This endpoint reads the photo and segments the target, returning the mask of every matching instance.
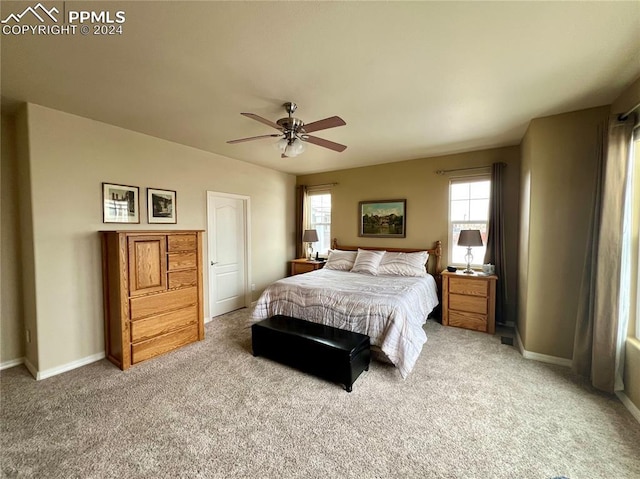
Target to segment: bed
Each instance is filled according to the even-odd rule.
[[[427,339],[423,326],[428,316],[438,304],[436,276],[440,270],[441,245],[439,241],[431,249],[383,248],[340,246],[334,238],[329,259],[325,267],[319,270],[278,280],[267,287],[258,300],[252,314],[253,322],[280,314],[370,335],[372,347],[381,351],[391,363],[395,365],[403,378],[407,377],[413,368]],[[424,260],[420,276],[400,275],[397,270],[389,267],[391,259],[413,260],[414,267],[419,253]],[[351,257],[355,254],[356,259],[350,268],[348,262],[333,270],[338,257]],[[367,261],[372,257],[381,258],[375,267]],[[401,268],[400,273],[406,272]]]

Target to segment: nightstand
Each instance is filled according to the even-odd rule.
[[[498,277],[494,275],[466,274],[460,271],[454,272],[442,271],[442,278],[442,324],[495,334],[495,296],[496,284]]]
[[[325,262],[319,261],[309,260],[305,258],[295,259],[290,262],[291,266],[290,272],[291,276],[308,272],[320,269],[324,266]]]

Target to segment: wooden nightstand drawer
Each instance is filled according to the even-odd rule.
[[[452,310],[463,311],[481,314],[482,315],[486,315],[487,311],[487,297],[469,296],[458,294],[449,294],[449,309]]]
[[[294,273],[292,274],[300,274],[308,272],[313,271],[317,268],[312,264],[304,263],[296,263],[294,267]]]
[[[303,258],[301,259],[297,259],[290,262],[291,266],[291,275],[303,274],[309,272],[320,269],[324,266],[324,262],[318,261],[308,260]]]
[[[449,311],[449,325],[478,331],[487,332],[487,320],[486,315],[482,315],[474,313],[453,311]]]
[[[450,293],[454,293],[466,295],[481,296],[487,297],[488,293],[488,282],[474,279],[452,277],[449,281],[449,289]]]

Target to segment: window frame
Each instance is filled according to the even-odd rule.
[[[632,257],[632,269],[631,274],[635,276],[636,285],[635,292],[635,298],[631,298],[635,301],[635,311],[630,311],[630,314],[635,314],[635,329],[634,334],[628,336],[635,336],[635,340],[640,340],[640,210],[637,206],[633,207],[640,197],[640,126],[637,126],[634,131],[633,138],[631,143],[630,162],[631,160],[630,170],[632,218],[632,227],[631,238],[636,244],[632,245]],[[634,239],[633,226],[634,221],[637,227]],[[635,245],[635,259],[633,251]],[[629,291],[633,295],[633,291]]]
[[[328,226],[329,232],[329,236],[327,248],[327,251],[321,250],[319,245],[314,245],[314,252],[318,252],[320,258],[326,258],[328,255],[328,251],[331,247],[331,237],[332,215],[332,209],[333,197],[331,188],[322,187],[320,188],[308,188],[305,203],[305,229],[314,229],[314,225],[324,225]],[[329,195],[330,201],[329,223],[312,223],[311,218],[312,218],[311,209],[311,196],[320,196],[322,195]]]
[[[491,173],[483,173],[479,174],[450,177],[448,188],[448,253],[449,265],[457,267],[466,267],[466,263],[453,262],[453,250],[456,245],[453,244],[453,228],[454,224],[485,224],[488,235],[491,191]],[[463,184],[488,181],[489,183],[489,198],[486,220],[480,220],[472,219],[465,221],[452,221],[452,185],[457,184]],[[474,261],[471,265],[472,269],[480,269],[484,260],[484,254],[482,258],[474,256]]]

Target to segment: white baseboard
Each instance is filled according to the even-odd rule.
[[[17,366],[23,364],[25,361],[25,357],[15,359],[11,360],[0,363],[0,370],[2,370]]]
[[[528,351],[524,348],[518,329],[516,327],[516,332],[517,346],[521,353],[524,358],[561,366],[568,367],[572,367],[572,360],[534,352]]]
[[[640,410],[626,395],[623,391],[616,391],[616,395],[639,423],[640,423]]]
[[[212,321],[213,318],[211,317],[207,317],[205,318],[204,319],[204,324],[206,324]]]
[[[104,351],[93,355],[52,368],[42,371],[37,371],[35,375],[33,370],[30,368],[27,361],[24,362],[37,380],[45,379],[54,376],[103,359],[106,357]]]

